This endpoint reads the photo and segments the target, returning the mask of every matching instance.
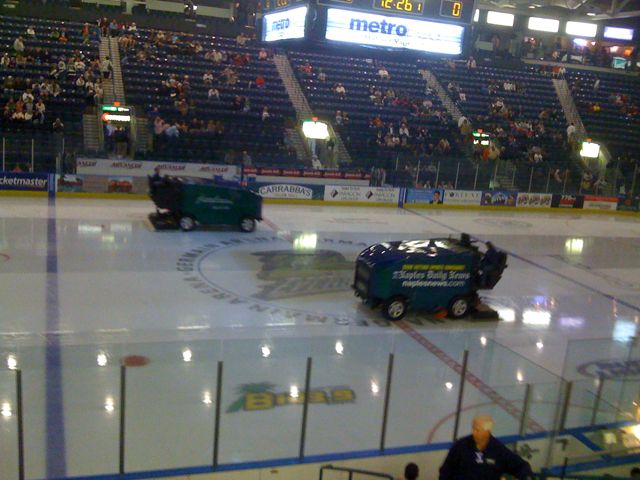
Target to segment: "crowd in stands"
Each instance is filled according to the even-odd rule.
[[[159,31],[136,31],[122,32],[119,39],[126,84],[131,87],[134,100],[143,100],[155,140],[155,151],[167,153],[173,146],[181,150],[191,143],[198,147],[202,155],[215,157],[200,160],[221,161],[242,157],[241,150],[251,150],[261,161],[260,148],[267,155],[278,156],[285,163],[295,162],[295,154],[291,147],[285,144],[283,122],[285,116],[294,116],[294,112],[275,69],[271,51],[254,46],[254,39],[240,33],[234,42],[217,41],[189,34]],[[144,65],[162,70],[151,79],[142,80],[133,76]],[[251,135],[254,145],[243,145]]]
[[[50,100],[69,94],[84,98],[87,106],[101,102],[104,94],[100,61],[96,54],[76,48],[63,54],[56,50],[34,45],[39,38],[45,37],[50,42],[66,44],[70,41],[65,28],[51,28],[49,32],[41,32],[35,25],[28,25],[23,35],[18,35],[13,41],[11,50],[2,52],[0,59],[0,70],[5,74],[2,83],[2,96],[4,100],[2,121],[3,125],[30,124],[36,126],[51,125],[54,119],[48,118],[47,105]],[[31,76],[35,68],[42,74],[38,76]]]

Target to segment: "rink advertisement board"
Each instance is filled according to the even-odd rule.
[[[518,193],[516,205],[517,207],[530,208],[551,208],[552,194],[538,193]]]
[[[552,208],[575,208],[579,209],[583,208],[584,199],[584,195],[582,195],[552,194],[552,202],[551,204]]]
[[[357,186],[333,185],[325,185],[324,200],[328,202],[358,202],[376,204],[374,203],[392,204],[397,205],[399,201],[400,188],[371,187]]]
[[[512,207],[516,206],[518,194],[517,192],[503,191],[483,191],[481,199],[481,205],[486,206],[507,206]]]
[[[78,158],[76,171],[77,175],[102,175],[112,177],[124,176],[133,177],[144,177],[153,175],[156,167],[160,169],[160,175],[202,177],[209,178],[220,177],[227,180],[238,180],[239,168],[233,165],[222,165],[198,163],[175,163],[146,161],[96,159]]]
[[[406,194],[405,204],[443,204],[444,190],[442,189],[408,189]]]
[[[622,195],[618,197],[617,211],[640,211],[640,196],[635,197]]]
[[[248,188],[260,194],[263,198],[276,199],[307,200],[324,200],[324,185],[284,183],[276,183],[248,182]]]
[[[610,211],[614,211],[617,209],[618,201],[617,197],[598,196],[588,195],[584,195],[583,207],[584,209],[605,210]]]
[[[50,175],[45,173],[25,173],[3,172],[0,175],[0,190],[24,191],[39,192],[46,192],[49,190],[50,180]]]
[[[478,191],[466,190],[446,190],[444,193],[444,205],[459,205],[478,206],[481,204],[482,192]]]

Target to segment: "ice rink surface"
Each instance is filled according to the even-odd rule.
[[[412,316],[424,319],[424,328],[489,331],[502,343],[559,373],[559,366],[549,351],[539,352],[536,343],[540,341],[554,349],[573,338],[599,338],[634,331],[640,310],[640,221],[636,218],[587,214],[539,214],[438,210],[408,210],[373,208],[266,205],[265,219],[252,235],[234,231],[154,232],[146,218],[153,206],[146,202],[58,199],[55,206],[49,206],[46,199],[0,199],[0,303],[4,308],[0,321],[1,336],[32,334],[36,342],[54,331],[63,341],[91,343],[92,337],[114,332],[125,341],[152,338],[171,339],[188,330],[200,331],[201,338],[244,335],[271,330],[278,335],[360,333],[384,325],[380,313],[361,306],[350,290],[355,256],[367,245],[385,240],[416,239],[455,235],[464,231],[510,252],[509,266],[495,290],[483,293],[484,300],[503,314],[502,322],[436,321],[419,314]],[[316,242],[315,255],[296,256],[296,247]],[[522,315],[532,310],[549,312],[548,323],[543,315]],[[60,313],[52,316],[52,289]]]
[[[166,412],[195,400],[183,392],[197,390],[195,403],[215,389],[215,361],[225,359],[227,389],[222,399],[228,414],[222,428],[221,462],[233,462],[297,456],[297,438],[275,442],[259,452],[237,433],[256,428],[254,417],[231,416],[238,387],[261,379],[288,393],[290,384],[304,385],[304,364],[300,359],[313,354],[318,373],[313,382],[331,394],[372,390],[384,382],[388,351],[405,352],[408,366],[413,354],[432,364],[424,370],[398,367],[398,387],[409,393],[419,382],[448,381],[446,354],[458,362],[461,346],[487,338],[522,361],[541,366],[553,375],[579,378],[578,365],[608,354],[586,351],[583,359],[572,356],[567,366],[567,345],[573,340],[611,338],[625,341],[636,334],[640,316],[640,220],[635,217],[573,213],[552,213],[265,205],[265,219],[251,235],[229,230],[154,232],[146,217],[154,208],[148,201],[57,199],[2,197],[0,203],[0,353],[17,358],[29,392],[26,438],[34,453],[27,463],[28,478],[117,471],[117,418],[104,417],[104,397],[117,394],[119,355],[140,353],[151,359],[152,364],[131,374],[140,390],[131,394],[128,467],[137,470],[207,464],[211,446],[176,460],[161,447],[140,447],[149,438],[171,429],[178,438],[199,438],[196,425],[201,426],[203,439],[211,436],[211,412],[194,413],[184,430],[166,422]],[[485,302],[499,312],[501,321],[447,320],[416,312],[407,316],[410,333],[386,322],[379,313],[360,304],[350,289],[356,255],[369,244],[385,241],[457,235],[462,231],[509,252],[508,268],[495,290],[481,293]],[[376,447],[377,423],[367,427],[370,418],[381,414],[382,396],[358,394],[358,414],[349,406],[331,411],[333,422],[361,422],[355,434],[333,438],[331,429],[323,432],[326,417],[316,409],[310,418],[309,451],[317,454]],[[398,446],[448,439],[448,432],[438,433],[451,419],[456,387],[431,401],[441,404],[415,435],[411,430],[414,419],[391,401],[390,444]],[[98,446],[85,444],[83,428],[96,421],[104,431],[100,458],[86,462]],[[323,346],[326,339],[344,346],[351,368],[342,368]],[[282,408],[266,423],[281,426],[290,421],[296,430],[300,411]],[[177,358],[185,349],[187,344],[201,373],[186,373]],[[271,365],[242,364],[260,353],[265,345],[274,352]],[[95,375],[97,351],[104,353],[110,364]],[[505,398],[521,396],[518,385],[498,393]],[[12,382],[5,370],[0,377],[7,398]],[[496,392],[502,389],[498,371],[491,374]],[[149,426],[148,415],[165,419]],[[4,435],[13,436],[13,426],[4,425]],[[11,445],[4,448],[4,458],[13,456]],[[79,400],[68,392],[87,391]],[[482,389],[475,403],[482,404]]]

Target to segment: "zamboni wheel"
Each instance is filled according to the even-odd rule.
[[[190,216],[186,215],[180,217],[179,224],[181,230],[186,231],[191,231],[195,229],[196,227],[196,223],[194,218]]]
[[[387,301],[383,303],[383,312],[386,318],[392,321],[396,321],[402,319],[405,315],[407,311],[407,304],[405,299],[401,297],[394,297]]]
[[[448,312],[450,317],[456,319],[461,318],[465,316],[470,312],[471,308],[470,301],[468,297],[455,297],[450,301],[448,308]]]

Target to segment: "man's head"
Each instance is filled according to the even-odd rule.
[[[404,475],[405,479],[406,480],[414,480],[418,478],[419,474],[419,470],[418,466],[414,463],[408,463],[405,467]]]
[[[492,430],[494,425],[494,422],[491,416],[484,414],[476,416],[473,420],[472,425],[472,435],[474,440],[477,445],[485,445],[488,441],[491,435]]]

